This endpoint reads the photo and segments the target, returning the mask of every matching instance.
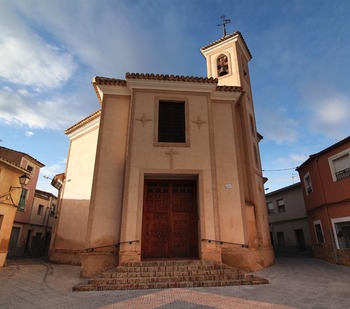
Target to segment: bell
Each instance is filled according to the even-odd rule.
[[[225,66],[221,66],[218,73],[219,73],[219,76],[222,76],[227,74],[227,72],[224,67]]]

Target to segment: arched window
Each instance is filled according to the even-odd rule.
[[[222,54],[217,58],[217,68],[218,76],[223,76],[229,73],[228,61],[228,57],[226,55]]]

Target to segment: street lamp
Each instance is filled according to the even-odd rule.
[[[27,185],[30,179],[28,175],[27,174],[23,174],[23,175],[19,177],[19,181],[22,187],[25,185]]]
[[[15,189],[22,189],[24,185],[27,185],[30,180],[29,176],[27,174],[23,174],[23,175],[19,177],[19,182],[21,186],[22,187],[14,187],[10,186],[10,190],[9,191],[5,193],[0,195],[0,198],[5,198],[3,197],[9,196],[6,198],[11,198],[12,201],[11,192]]]

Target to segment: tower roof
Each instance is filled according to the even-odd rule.
[[[238,31],[231,34],[225,36],[221,38],[216,41],[209,44],[205,46],[200,49],[201,51],[202,52],[209,48],[221,43],[227,40],[236,36],[240,37],[251,59],[252,57],[251,53],[242,35],[239,31]]]

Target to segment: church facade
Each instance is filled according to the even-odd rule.
[[[50,252],[50,259],[55,262],[81,264],[83,276],[90,277],[102,271],[130,261],[173,259],[192,259],[213,260],[251,271],[266,267],[275,262],[270,240],[258,143],[261,138],[256,129],[248,66],[251,54],[241,34],[236,32],[202,48],[201,52],[206,59],[207,77],[198,77],[127,73],[125,79],[95,77],[92,83],[102,108],[65,131],[71,142],[61,194],[58,217]]]

